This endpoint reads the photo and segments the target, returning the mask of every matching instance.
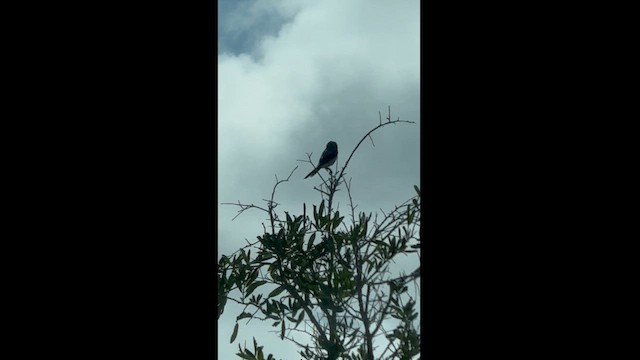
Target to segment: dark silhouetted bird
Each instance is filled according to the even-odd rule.
[[[324,151],[321,156],[318,164],[316,168],[309,173],[304,179],[314,176],[319,170],[323,168],[327,168],[334,164],[337,158],[338,154],[337,144],[333,141],[329,141]]]

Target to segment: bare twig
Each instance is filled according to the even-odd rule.
[[[287,178],[283,180],[277,180],[277,175],[276,178],[276,184],[274,185],[270,201],[268,202],[270,219],[271,220],[272,234],[275,234],[275,225],[273,209],[275,208],[273,198],[274,198],[276,189],[279,184],[289,181],[293,173],[297,170],[298,166],[296,166],[291,172]]]
[[[268,213],[269,211],[266,209],[256,205],[252,204],[241,204],[238,200],[238,203],[221,203],[221,205],[230,205],[239,206],[241,210],[238,210],[238,214],[231,219],[234,220],[242,213],[247,210],[251,208],[255,208],[264,211]]]
[[[298,166],[296,166],[291,172],[287,178],[282,180],[278,180],[277,174],[275,175],[276,181],[272,191],[271,198],[269,199],[263,199],[267,204],[267,209],[253,204],[243,204],[239,201],[236,203],[221,203],[221,205],[232,205],[240,207],[236,216],[232,220],[236,218],[245,211],[251,208],[255,208],[264,211],[268,213],[271,226],[272,234],[275,234],[275,224],[280,221],[277,216],[273,211],[279,204],[274,201],[275,191],[279,184],[289,181],[294,172],[297,170]],[[267,234],[266,227],[265,229],[264,229]]]

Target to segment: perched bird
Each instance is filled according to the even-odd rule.
[[[329,141],[324,151],[321,156],[317,167],[306,176],[305,179],[314,176],[319,170],[323,168],[327,168],[334,164],[337,158],[338,153],[337,144],[333,141]]]

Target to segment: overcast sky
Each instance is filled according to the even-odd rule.
[[[320,182],[319,176],[303,179],[312,169],[309,164],[296,161],[306,159],[306,153],[313,153],[312,158],[316,163],[329,140],[338,143],[338,166],[342,166],[361,138],[379,123],[378,111],[385,117],[390,105],[392,118],[413,121],[417,123],[388,125],[373,133],[374,148],[370,140],[365,140],[349,163],[347,178],[352,178],[352,193],[360,211],[372,212],[392,209],[414,195],[413,185],[419,185],[420,93],[419,0],[219,0],[218,5],[218,198],[219,202],[244,202],[263,206],[271,194],[276,175],[283,180],[298,165],[289,182],[279,185],[276,195],[280,213],[285,210],[297,215],[302,213],[302,204],[318,204],[321,196],[312,188]],[[235,359],[239,341],[252,347],[252,336],[279,359],[299,359],[296,347],[274,334],[264,332],[275,328],[255,320],[250,323],[251,329],[242,321],[238,337],[232,345],[229,341],[235,318],[242,310],[229,302],[218,324],[220,359]],[[218,255],[230,254],[263,232],[261,224],[266,220],[265,214],[257,210],[245,212],[232,222],[238,208],[218,204]],[[346,190],[338,192],[334,201],[344,213],[347,203]],[[408,266],[412,270],[417,267],[417,259]]]

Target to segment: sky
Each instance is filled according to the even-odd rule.
[[[280,184],[275,197],[280,213],[302,214],[302,204],[319,204],[320,195],[312,188],[320,183],[319,176],[303,179],[312,169],[311,164],[298,161],[307,159],[307,153],[312,153],[312,161],[317,162],[328,141],[336,141],[339,153],[337,164],[340,168],[364,135],[379,124],[379,111],[384,121],[390,105],[392,118],[416,122],[388,125],[372,133],[373,143],[366,139],[353,156],[347,169],[347,179],[351,178],[352,193],[358,211],[375,212],[391,210],[414,195],[413,185],[419,185],[420,103],[420,63],[419,0],[218,0],[218,250],[218,256],[231,253],[263,233],[261,224],[266,222],[266,214],[257,210],[247,211],[234,220],[238,207],[219,204],[238,201],[264,206],[277,179],[284,179],[298,166],[288,182]],[[252,347],[252,336],[278,359],[298,359],[297,347],[268,332],[274,328],[253,320],[249,326],[241,322],[238,337],[233,344],[229,343],[236,316],[243,310],[229,303],[218,323],[219,358],[230,359],[237,358],[238,342]],[[348,199],[346,190],[337,193],[334,201],[342,212],[347,211]],[[412,270],[417,267],[418,261],[403,264]]]

